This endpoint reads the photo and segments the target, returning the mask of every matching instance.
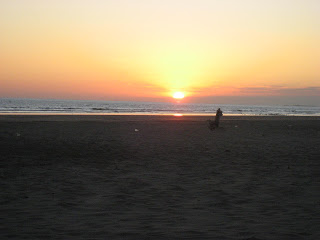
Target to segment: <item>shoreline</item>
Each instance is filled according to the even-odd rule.
[[[28,121],[32,122],[43,121],[79,121],[102,122],[117,121],[121,122],[132,121],[182,121],[180,122],[189,121],[197,121],[201,122],[216,118],[214,114],[202,115],[185,115],[163,114],[160,115],[156,114],[128,114],[124,115],[118,114],[110,114],[106,115],[102,114],[80,114],[82,115],[74,114],[0,114],[0,122],[23,122]],[[221,123],[228,121],[243,121],[241,120],[250,121],[276,121],[274,120],[283,121],[291,121],[295,120],[300,121],[309,120],[316,121],[320,121],[320,116],[303,116],[267,115],[231,115],[225,114],[221,119]]]
[[[46,116],[59,115],[63,116],[67,115],[84,116],[96,116],[94,115],[103,116],[177,116],[175,117],[184,116],[211,116],[215,115],[215,112],[209,113],[184,113],[180,112],[172,113],[142,113],[138,112],[126,113],[100,113],[96,112],[92,113],[80,112],[76,112],[72,113],[68,112],[0,112],[0,116],[18,116],[22,115],[31,116],[35,115],[36,116],[42,115]],[[230,116],[235,117],[233,116],[255,117],[259,116],[260,117],[274,117],[272,116],[279,117],[319,117],[320,119],[320,114],[296,114],[298,115],[292,114],[245,114],[227,113],[223,113],[223,116]]]

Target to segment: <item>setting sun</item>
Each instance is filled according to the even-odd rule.
[[[211,0],[185,0],[182,7],[179,0],[147,1],[121,1],[117,0],[99,1],[82,0],[72,1],[0,1],[0,30],[1,34],[0,55],[0,98],[70,99],[115,101],[168,102],[200,103],[288,105],[320,105],[320,73],[319,68],[320,50],[319,46],[320,38],[320,1],[282,0],[257,1],[253,0],[231,0],[227,1]]]
[[[173,98],[178,99],[183,99],[185,97],[184,94],[185,93],[180,92],[176,92],[173,94]]]

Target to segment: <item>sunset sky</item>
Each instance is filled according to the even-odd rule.
[[[0,8],[0,98],[34,98],[159,101],[171,101],[173,93],[179,91],[185,94],[185,102],[268,104],[320,104],[320,0],[145,0],[1,0]]]

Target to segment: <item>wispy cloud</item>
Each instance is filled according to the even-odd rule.
[[[270,86],[265,86],[243,87],[219,87],[213,86],[202,88],[196,88],[192,89],[191,93],[195,96],[320,96],[320,87],[316,86],[300,87],[299,88],[295,87],[288,87],[277,85]]]
[[[269,86],[265,87],[253,87],[235,88],[236,92],[237,92],[241,95],[250,95],[275,96],[320,96],[320,87],[313,87],[297,88],[293,88],[277,86],[276,87],[272,86]]]
[[[297,104],[314,105],[320,105],[320,87],[316,86],[303,87],[299,88],[291,88],[278,85],[276,86],[266,86],[244,87],[212,87],[195,89],[194,94],[190,96],[187,100],[189,102],[210,103],[233,104],[257,104],[266,105],[270,104],[293,105]]]

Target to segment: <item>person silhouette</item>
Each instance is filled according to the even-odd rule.
[[[216,127],[219,127],[220,119],[222,115],[223,117],[223,114],[220,108],[219,107],[216,113],[215,122],[214,120]]]
[[[211,131],[212,131],[217,128],[219,127],[220,119],[222,115],[223,117],[223,114],[220,108],[219,107],[216,113],[215,119],[214,121],[209,119],[208,122],[208,126]]]

